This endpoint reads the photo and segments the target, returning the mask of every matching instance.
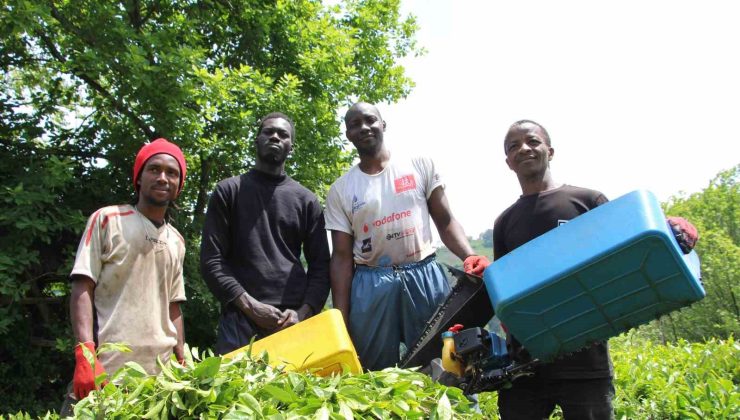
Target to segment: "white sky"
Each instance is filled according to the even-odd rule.
[[[516,176],[505,166],[502,141],[510,124],[519,119],[532,119],[544,125],[550,133],[555,153],[551,166],[556,181],[598,189],[612,199],[636,189],[651,189],[662,202],[675,193],[700,191],[716,173],[740,163],[740,139],[736,128],[740,114],[740,3],[729,1],[532,1],[402,0],[402,11],[416,15],[420,28],[416,38],[429,52],[423,57],[406,59],[402,63],[417,86],[408,98],[394,105],[378,104],[387,125],[386,143],[392,152],[432,156],[446,180],[447,193],[454,214],[473,238],[492,226],[495,217],[518,198],[520,191]]]

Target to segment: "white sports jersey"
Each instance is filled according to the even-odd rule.
[[[110,376],[127,361],[135,361],[151,374],[159,372],[156,362],[157,357],[167,360],[177,342],[177,332],[169,317],[169,303],[185,300],[182,270],[185,251],[184,241],[177,230],[167,223],[158,228],[131,205],[102,207],[90,217],[79,245],[72,274],[87,276],[95,282],[94,302],[98,328],[98,342],[125,343],[132,349],[131,353],[105,352],[100,355],[100,360]]]
[[[430,158],[396,159],[392,158],[382,172],[372,175],[362,172],[357,164],[333,184],[327,198],[325,217],[327,230],[335,230],[347,233],[354,237],[353,253],[355,263],[373,266],[388,266],[420,261],[434,252],[427,201],[434,189],[444,186]]]

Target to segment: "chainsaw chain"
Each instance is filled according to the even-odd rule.
[[[435,313],[427,323],[422,333],[412,348],[408,349],[400,365],[403,366],[407,360],[409,360],[410,356],[416,353],[425,342],[426,344],[427,338],[438,328],[436,328],[444,316],[449,305],[454,299],[455,296],[459,295],[462,285],[460,280],[457,278],[455,284],[452,288],[450,293],[442,304],[440,305]]]

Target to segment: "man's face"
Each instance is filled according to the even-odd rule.
[[[291,135],[292,129],[291,124],[283,118],[272,118],[265,121],[255,141],[257,149],[257,157],[263,162],[268,164],[279,165],[284,163],[292,149],[292,144],[293,140]]]
[[[178,196],[180,183],[180,169],[177,161],[172,155],[161,153],[153,156],[146,161],[138,181],[139,191],[140,197],[145,200],[148,204],[159,207],[165,207]]]
[[[367,104],[356,104],[347,114],[345,118],[346,132],[347,137],[357,149],[360,154],[375,154],[382,144],[385,127],[385,123],[381,118],[378,111],[374,106]]]
[[[512,127],[505,138],[504,147],[506,155],[506,162],[510,169],[516,173],[519,177],[529,177],[545,173],[549,166],[549,161],[553,158],[554,150],[545,141],[545,136],[542,129],[534,124],[526,123]]]

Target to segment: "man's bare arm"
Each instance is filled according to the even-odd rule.
[[[333,306],[341,311],[343,317],[346,325],[349,326],[350,301],[351,282],[352,282],[354,266],[353,259],[353,245],[354,237],[344,232],[332,230],[332,254],[330,262],[330,278]]]
[[[432,193],[428,201],[428,206],[430,215],[436,226],[442,241],[449,250],[459,258],[464,261],[468,256],[476,254],[470,245],[462,227],[452,214],[443,187],[437,187]]]
[[[174,325],[177,332],[177,343],[173,348],[173,352],[179,362],[184,360],[184,345],[185,339],[184,326],[184,322],[179,302],[170,302],[169,307],[169,316]]]
[[[94,342],[93,329],[93,315],[94,294],[95,284],[93,280],[86,276],[78,275],[73,275],[70,302],[70,314],[73,331],[77,342]]]

